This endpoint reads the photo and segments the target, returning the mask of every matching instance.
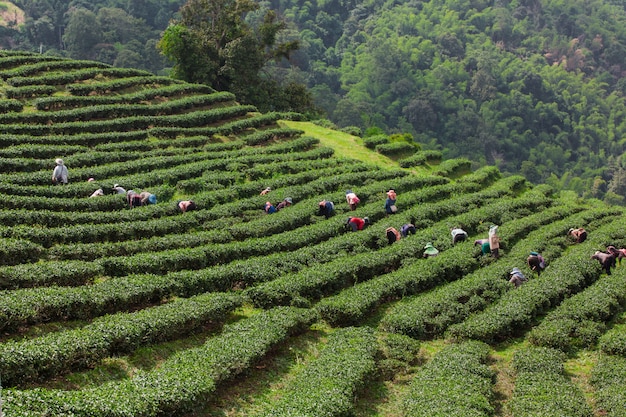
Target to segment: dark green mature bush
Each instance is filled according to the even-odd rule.
[[[376,135],[363,138],[363,143],[366,147],[370,149],[374,149],[379,145],[387,144],[389,143],[389,139],[387,135],[381,134],[380,135]]]
[[[404,155],[408,153],[413,153],[418,151],[418,147],[414,144],[409,143],[405,142],[393,142],[391,143],[379,144],[375,146],[375,150],[379,153],[387,156],[391,156]]]

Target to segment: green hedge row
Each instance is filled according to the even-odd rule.
[[[94,68],[111,68],[110,65],[94,61],[74,60],[45,60],[41,61],[29,63],[23,62],[19,67],[0,71],[0,78],[4,80],[14,77],[30,77],[41,73],[45,73],[53,71],[63,71],[79,69]]]
[[[4,238],[0,238],[0,265],[15,265],[20,263],[35,262],[40,258],[43,249],[40,245],[20,239]]]
[[[142,141],[148,137],[147,131],[136,131],[134,132],[113,132],[76,134],[72,135],[54,135],[38,136],[7,134],[0,134],[0,149],[22,144],[27,145],[39,144],[56,145],[75,145],[92,147],[98,144],[105,144],[132,141]]]
[[[93,68],[85,68],[62,72],[56,72],[49,74],[37,76],[16,76],[5,80],[9,86],[18,87],[32,85],[62,85],[69,84],[93,78],[97,76],[127,78],[125,77],[144,76],[150,78],[156,77],[147,71],[129,68],[109,67],[98,68],[97,65],[103,65],[92,61],[89,65]],[[59,61],[68,65],[72,65],[72,61]],[[174,80],[170,78],[170,83]]]
[[[449,177],[453,177],[461,175],[471,170],[471,161],[467,159],[461,158],[457,158],[455,159],[447,159],[443,161],[438,165],[434,168],[432,173],[435,175],[440,175]]]
[[[23,108],[23,104],[21,101],[14,99],[8,99],[4,100],[0,100],[0,115],[3,114],[11,112],[21,112]]]
[[[129,313],[121,313],[101,317],[81,328],[51,333],[38,337],[0,343],[0,355],[3,359],[0,363],[0,370],[4,386],[14,386],[44,379],[74,371],[95,366],[103,359],[110,356],[129,353],[140,347],[186,336],[209,324],[223,321],[226,316],[242,304],[241,297],[234,294],[214,293],[184,299],[177,299],[166,304]]]
[[[156,104],[138,104],[123,103],[91,105],[74,109],[43,112],[0,114],[0,124],[10,124],[63,123],[83,121],[139,116],[155,116],[176,114],[226,101],[232,101],[232,93],[213,93],[175,98]]]
[[[270,113],[250,115],[246,118],[230,121],[223,122],[219,126],[199,127],[186,128],[182,127],[151,127],[148,132],[153,136],[160,138],[175,138],[181,136],[195,136],[234,135],[239,134],[244,131],[250,129],[255,129],[275,125],[276,121],[284,117],[284,113],[271,112]]]
[[[580,291],[599,278],[601,271],[599,264],[590,258],[597,247],[606,247],[613,238],[625,234],[618,221],[613,221],[597,229],[587,228],[591,236],[583,243],[572,247],[566,257],[561,257],[550,264],[550,268],[545,271],[540,278],[531,280],[520,287],[515,291],[509,291],[497,303],[490,306],[482,312],[472,316],[464,322],[452,326],[447,330],[450,337],[463,339],[468,338],[492,342],[520,332],[536,321],[538,316],[551,306],[559,304],[564,298]]]
[[[254,146],[258,145],[265,144],[270,141],[274,140],[283,139],[292,139],[301,135],[305,132],[297,129],[289,128],[276,128],[274,129],[268,129],[259,131],[245,135],[242,135],[241,138],[248,146]]]
[[[48,159],[48,169],[50,166],[50,160],[54,160],[59,155],[70,155],[89,151],[89,147],[81,145],[67,145],[45,144],[25,144],[11,145],[5,148],[0,147],[0,157],[5,158],[19,158],[42,159]]]
[[[506,404],[506,409],[514,416],[551,416],[590,417],[594,415],[591,408],[587,403],[584,395],[565,373],[563,363],[566,358],[562,352],[554,349],[537,347],[531,347],[518,350],[513,357],[512,366],[516,374],[514,390],[512,397]]]
[[[409,389],[403,404],[403,415],[413,417],[421,416],[426,417],[438,416],[455,417],[479,416],[490,417],[495,415],[495,408],[493,404],[494,396],[495,373],[489,366],[489,346],[479,342],[473,341],[460,344],[452,344],[445,347],[432,359],[420,369],[410,383]]]
[[[617,417],[624,416],[626,401],[626,358],[617,356],[602,355],[592,370],[591,379],[590,381],[595,390],[598,405],[602,413],[608,417]]]
[[[80,83],[66,85],[66,90],[76,96],[87,96],[91,94],[106,94],[112,91],[119,91],[141,87],[153,88],[181,82],[180,80],[176,80],[168,76],[156,76],[152,75],[142,75],[132,76],[106,81],[88,83],[84,84]]]
[[[443,156],[441,151],[427,150],[425,151],[420,151],[409,157],[401,159],[398,162],[402,168],[408,168],[423,165],[428,162],[439,162],[442,160]]]
[[[376,145],[375,150],[379,153],[383,155],[390,156],[394,156],[402,154],[413,153],[418,151],[419,149],[416,144],[412,144],[407,142],[394,142],[392,143],[388,143]]]
[[[227,107],[191,112],[178,115],[132,116],[103,120],[68,122],[53,124],[28,125],[24,124],[6,124],[2,126],[5,133],[39,136],[48,135],[73,135],[81,133],[98,133],[125,132],[131,130],[144,130],[154,127],[170,127],[174,126],[178,129],[190,128],[217,123],[223,123],[231,119],[242,117],[249,113],[257,110],[253,105],[236,105]]]
[[[254,415],[260,417],[315,416],[341,417],[355,414],[354,400],[357,395],[366,385],[369,379],[373,377],[376,370],[375,356],[377,352],[377,339],[372,329],[366,327],[341,329],[330,334],[328,342],[318,357],[310,363],[300,372],[295,380],[286,387],[285,394],[263,410]]]
[[[384,134],[378,134],[380,135],[376,135],[368,137],[363,138],[363,144],[368,148],[373,150],[379,145],[387,144],[389,143],[389,139],[388,135]]]
[[[44,97],[33,100],[36,109],[40,111],[55,110],[95,105],[127,103],[132,103],[137,104],[146,101],[153,100],[159,97],[172,97],[183,96],[191,94],[218,94],[224,97],[225,102],[227,96],[234,100],[235,96],[228,92],[217,92],[210,87],[202,84],[178,83],[170,85],[147,89],[137,92],[123,94],[104,96],[66,96]]]
[[[4,91],[7,98],[12,99],[28,99],[41,96],[52,95],[58,91],[58,87],[51,85],[27,85],[20,87],[5,87]]]
[[[24,65],[41,62],[51,62],[65,60],[70,60],[66,58],[50,56],[26,52],[27,51],[16,51],[2,50],[0,56],[0,69],[4,70]]]
[[[10,289],[25,288],[56,285],[63,286],[76,286],[88,284],[92,284],[96,278],[104,274],[104,271],[100,265],[92,262],[64,261],[48,261],[46,262],[40,262],[0,267],[0,289]],[[15,260],[20,260],[24,259],[22,254],[15,255]]]
[[[620,324],[610,330],[600,337],[598,342],[598,346],[604,353],[614,355],[619,355],[626,358],[626,327],[624,324]],[[622,314],[622,317],[626,317],[626,314]]]
[[[166,415],[179,415],[193,411],[199,398],[211,398],[221,384],[251,367],[277,345],[292,335],[306,330],[315,319],[310,310],[287,308],[276,308],[226,326],[222,333],[209,339],[200,347],[179,352],[171,356],[158,367],[151,371],[139,372],[129,379],[111,382],[97,387],[74,391],[40,389],[24,390],[3,390],[3,411],[9,416],[52,415],[59,417],[117,417],[121,416],[148,417]]]

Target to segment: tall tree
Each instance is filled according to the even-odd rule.
[[[94,59],[92,52],[93,48],[102,38],[102,32],[100,26],[97,21],[96,15],[91,11],[81,8],[74,10],[69,19],[67,27],[63,36],[63,40],[72,58],[79,59]]]
[[[191,82],[207,84],[218,90],[227,90],[233,92],[241,102],[254,104],[261,110],[283,109],[284,105],[271,98],[282,97],[272,90],[282,87],[274,81],[263,79],[262,69],[269,61],[287,59],[292,51],[298,49],[298,41],[277,42],[277,36],[286,26],[273,11],[268,10],[259,26],[256,30],[246,23],[244,19],[247,13],[257,10],[260,6],[252,0],[189,0],[180,10],[181,18],[166,29],[158,45],[163,54],[174,61],[173,76]]]

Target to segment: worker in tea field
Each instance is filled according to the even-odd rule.
[[[396,213],[397,212],[397,208],[396,203],[397,196],[396,192],[392,189],[390,189],[387,193],[386,192],[387,196],[385,203],[385,210],[387,214],[387,215]]]
[[[413,236],[416,232],[416,228],[413,223],[413,222],[402,225],[400,232],[403,237],[407,237],[409,234],[413,234]]]
[[[434,247],[432,243],[427,243],[424,248],[423,257],[424,258],[434,257],[438,255],[439,251]]]
[[[355,217],[349,217],[345,223],[345,227],[346,229],[350,229],[354,232],[361,230],[363,230],[366,226],[370,225],[370,221],[368,217],[361,218]]]
[[[264,206],[264,211],[268,214],[272,214],[276,212],[276,207],[269,201],[267,201]]]
[[[64,162],[60,157],[55,160],[56,165],[53,171],[52,176],[52,183],[55,185],[65,185],[68,183],[69,175],[67,167],[64,164]]]
[[[151,193],[146,191],[142,191],[139,195],[141,199],[141,204],[144,205],[152,204],[156,204],[157,200],[156,196],[155,195]]]
[[[142,200],[140,194],[136,192],[133,190],[128,190],[126,196],[127,202],[130,208],[133,208],[142,206]]]
[[[489,229],[489,243],[491,254],[494,258],[498,258],[499,256],[499,250],[500,244],[499,246],[500,241],[499,237],[497,233],[498,227],[497,225],[492,225]]]
[[[351,210],[356,210],[357,206],[360,202],[360,200],[356,194],[350,190],[346,190],[346,198],[347,202],[349,205]]]
[[[268,194],[271,190],[271,188],[270,187],[266,187],[265,189],[260,192],[260,195],[264,195]]]
[[[391,244],[401,239],[401,235],[399,231],[393,227],[388,227],[386,230],[386,236],[388,240],[388,243]]]
[[[509,275],[510,277],[509,282],[515,285],[516,288],[520,286],[527,281],[527,279],[523,273],[518,269],[520,268],[513,268]]]
[[[334,211],[334,203],[331,201],[323,200],[318,203],[319,210],[318,211],[318,215],[323,215],[327,219],[333,215]]]
[[[481,253],[482,255],[486,255],[490,253],[491,252],[490,248],[489,239],[479,239],[474,241],[474,246],[478,246],[477,245],[481,247]]]
[[[184,213],[190,211],[196,210],[197,206],[195,202],[191,200],[182,200],[184,201],[179,201],[177,204],[177,208],[180,212]]]
[[[284,208],[287,207],[291,206],[293,201],[292,202],[292,198],[288,197],[287,197],[277,205],[276,206],[276,211],[279,211]]]
[[[582,243],[586,240],[587,236],[587,231],[583,228],[576,228],[578,229],[570,228],[567,234],[575,239],[576,243]]]
[[[100,188],[96,190],[90,195],[90,198],[94,197],[103,196],[104,194],[104,192],[102,188]]]
[[[607,247],[607,252],[613,254],[617,261],[617,266],[621,265],[621,259],[625,257],[626,257],[626,249],[623,248],[619,249],[612,245],[608,246]]]
[[[468,236],[467,232],[462,229],[457,227],[458,228],[452,228],[451,230],[452,240],[453,244],[466,240]]]
[[[112,188],[113,191],[118,194],[126,194],[126,190],[118,184],[114,184],[114,185]]]
[[[536,272],[539,277],[541,273],[545,268],[545,261],[543,257],[537,252],[531,251],[527,259],[527,263],[529,267],[532,271]]]
[[[597,251],[592,255],[591,259],[597,259],[605,271],[607,275],[611,275],[611,267],[616,267],[616,259],[614,254]]]

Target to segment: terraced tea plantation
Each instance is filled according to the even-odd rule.
[[[0,329],[1,412],[7,417],[44,416],[197,416],[626,416],[626,266],[620,266],[607,275],[590,255],[610,244],[625,248],[624,209],[595,202],[557,198],[547,186],[532,187],[521,176],[504,177],[492,166],[471,171],[467,160],[432,161],[432,154],[415,154],[386,168],[341,155],[295,127],[298,114],[258,114],[253,107],[238,104],[233,95],[139,71],[39,55],[4,51],[0,53],[0,165]],[[158,202],[130,209],[123,194],[113,194],[113,185],[154,194]],[[500,257],[483,256],[473,240],[486,238],[491,224],[499,225]],[[384,229],[414,222],[417,232],[389,245]],[[541,251],[548,266],[539,277],[525,265],[529,251]],[[57,157],[69,168],[69,184],[53,186],[50,179]],[[369,217],[371,225],[358,233],[345,230],[347,216]],[[384,211],[385,192],[392,187],[398,194],[398,213],[388,216]],[[519,267],[530,280],[517,289],[507,281],[512,267]],[[294,204],[270,215],[262,210],[266,200],[276,204],[289,196]],[[577,245],[566,234],[571,227],[586,227],[590,238]],[[468,240],[452,245],[450,229],[459,226],[469,232]],[[318,201],[335,201],[335,216],[318,215]],[[344,195],[351,188],[362,201],[354,212],[349,209]],[[198,209],[182,213],[177,208],[178,200],[194,200]],[[422,258],[423,247],[430,242],[440,251],[438,257]],[[89,197],[99,187],[105,195]]]

